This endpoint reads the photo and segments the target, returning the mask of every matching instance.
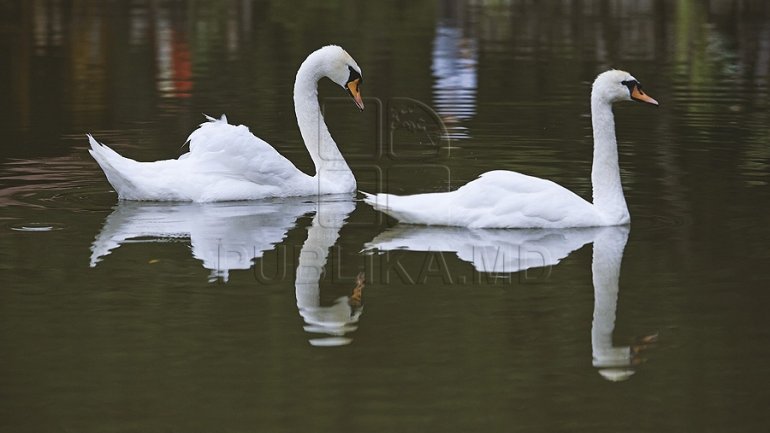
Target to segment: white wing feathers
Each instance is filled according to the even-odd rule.
[[[225,115],[220,120],[206,116],[207,120],[191,133],[188,139],[190,151],[175,159],[147,162],[138,162],[122,156],[88,136],[91,147],[89,151],[102,168],[121,199],[144,200],[216,201],[229,200],[257,199],[272,196],[300,195],[312,182],[312,178],[298,170],[292,163],[267,143],[252,134],[246,126],[228,124]]]
[[[365,201],[377,209],[390,215],[404,223],[469,227],[474,228],[542,228],[595,226],[600,217],[592,205],[570,191],[551,181],[508,171],[492,171],[483,174],[477,179],[452,192],[420,194],[409,196],[397,196],[388,194],[366,195]]]

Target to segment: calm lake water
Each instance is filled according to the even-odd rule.
[[[0,430],[11,432],[295,432],[299,431],[426,432],[604,432],[765,432],[769,423],[770,294],[770,5],[763,1],[411,1],[407,2],[153,1],[112,2],[35,0],[0,2],[0,283]],[[210,113],[244,124],[309,173],[313,167],[296,128],[291,95],[296,68],[309,52],[329,42],[343,45],[363,68],[366,111],[361,114],[339,88],[326,81],[319,86],[331,132],[352,166],[362,190],[413,193],[454,189],[490,169],[508,169],[550,179],[589,199],[592,146],[588,100],[592,78],[610,66],[630,71],[662,105],[620,104],[615,108],[623,183],[632,218],[630,227],[564,231],[470,230],[397,226],[352,196],[197,205],[120,202],[87,150],[86,132],[138,161],[177,157],[188,134]],[[359,272],[365,276],[361,305],[353,297]]]

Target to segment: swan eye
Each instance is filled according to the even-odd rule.
[[[361,74],[355,70],[352,66],[348,66],[349,72],[350,72],[349,77],[346,83],[346,85],[358,79],[361,84],[363,80]]]
[[[621,81],[621,84],[627,87],[630,93],[633,92],[634,88],[641,90],[641,85],[638,81],[634,80],[623,80],[625,81]]]

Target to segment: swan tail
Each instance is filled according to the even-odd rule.
[[[384,213],[391,216],[396,217],[392,212],[388,205],[392,196],[388,194],[373,194],[362,191],[358,191],[365,196],[364,197],[363,201],[374,208],[376,210]]]
[[[87,150],[100,166],[108,180],[115,190],[120,198],[131,196],[131,192],[135,190],[135,184],[120,170],[128,165],[136,164],[136,161],[131,160],[122,156],[110,148],[96,141],[91,134],[87,134],[91,148]]]
[[[364,202],[373,206],[374,207],[376,203],[376,194],[367,193],[367,192],[360,190],[358,192],[365,196],[364,197]]]
[[[368,193],[364,191],[358,190],[364,197],[363,201],[371,206],[376,210],[385,212],[387,208],[386,203],[388,202],[385,198],[386,194],[374,194]],[[378,199],[381,195],[384,199]]]
[[[400,196],[382,193],[376,194],[372,194],[360,191],[364,196],[364,202],[370,205],[376,210],[384,213],[398,220],[403,223],[412,224],[431,224],[431,222],[420,217],[419,212],[415,212],[412,200],[413,196]]]

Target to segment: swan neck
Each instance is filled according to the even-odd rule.
[[[330,134],[319,105],[318,96],[318,81],[325,76],[325,64],[323,56],[317,52],[310,55],[301,65],[296,76],[294,88],[294,98],[295,112],[302,137],[314,164],[317,178],[323,172],[329,172],[330,176],[335,173],[351,173],[349,167]]]
[[[622,188],[619,165],[617,144],[615,132],[615,126],[611,103],[592,95],[591,106],[594,147],[592,173],[593,203],[605,219],[608,225],[624,224],[629,222],[629,216]]]

